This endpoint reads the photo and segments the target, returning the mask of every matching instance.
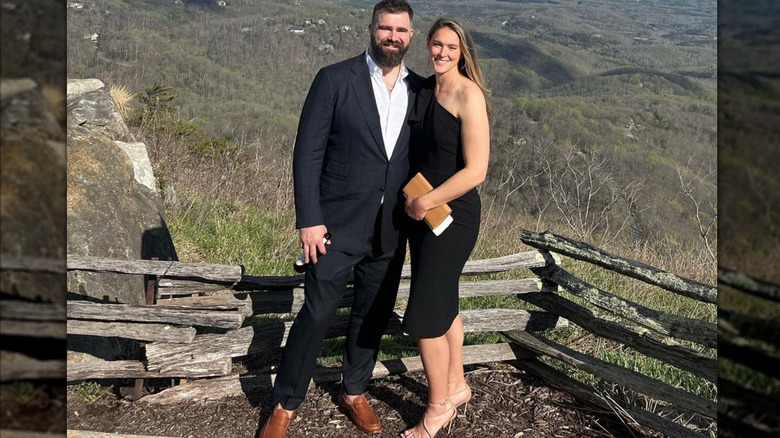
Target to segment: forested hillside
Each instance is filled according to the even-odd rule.
[[[424,76],[430,73],[424,49],[425,32],[435,18],[444,15],[463,20],[473,32],[494,103],[490,173],[481,190],[486,214],[527,228],[563,227],[570,235],[597,242],[610,241],[616,235],[625,241],[676,245],[704,253],[714,251],[716,202],[716,1],[413,1],[416,33],[406,63]],[[223,140],[224,151],[250,151],[278,164],[280,176],[287,173],[298,117],[310,81],[320,67],[357,54],[366,47],[372,1],[287,1],[228,0],[223,7],[215,1],[89,0],[68,8],[68,77],[95,77],[148,97],[145,93],[155,84],[171,87],[172,104],[190,129]],[[169,167],[158,169],[160,181],[171,180]]]
[[[0,7],[0,52],[2,56],[0,66],[0,76],[7,78],[17,78],[28,77],[36,81],[39,87],[49,86],[64,89],[65,71],[65,47],[64,36],[65,2],[61,0],[36,0],[34,1],[4,1]]]
[[[777,3],[760,0],[746,3],[727,2],[727,7],[734,15],[735,20],[725,23],[720,30],[723,35],[719,64],[721,75],[719,86],[719,109],[721,136],[719,155],[722,185],[719,194],[724,203],[724,214],[721,218],[722,229],[730,237],[719,244],[721,253],[720,264],[775,283],[780,283],[780,273],[776,261],[780,256],[780,180],[777,170],[780,165],[780,151],[778,147],[780,135],[777,118],[780,113],[780,58],[775,56],[779,42],[775,25],[766,11],[778,11]],[[751,311],[759,315],[771,307],[761,300]],[[738,295],[731,301],[741,308],[746,300]]]

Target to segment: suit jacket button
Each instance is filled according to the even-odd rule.
[[[382,192],[384,192],[384,188],[380,187],[379,190],[380,194]]]

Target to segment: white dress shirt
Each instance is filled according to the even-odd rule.
[[[373,91],[379,115],[384,145],[388,159],[391,158],[402,127],[405,122],[408,105],[408,88],[404,79],[409,73],[403,62],[400,67],[400,72],[393,87],[392,92],[388,91],[383,78],[382,70],[369,55],[367,49],[365,54],[370,74]]]

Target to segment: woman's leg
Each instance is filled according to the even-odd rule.
[[[445,335],[447,341],[449,354],[448,371],[447,382],[460,382],[464,380],[463,355],[464,329],[461,316],[457,315],[450,328]]]
[[[448,396],[453,404],[457,407],[467,403],[471,398],[471,390],[465,380],[463,365],[463,353],[464,331],[462,320],[459,314],[453,322],[453,324],[445,335],[449,348],[448,383]]]
[[[422,338],[418,340],[419,347],[422,361],[429,387],[428,401],[432,403],[439,403],[444,401],[447,397],[447,389],[449,361],[450,354],[449,345],[445,335],[437,338]]]
[[[404,431],[404,436],[411,437],[419,436],[423,437],[434,436],[441,428],[452,420],[455,415],[454,408],[448,398],[448,381],[450,357],[450,347],[446,334],[436,338],[418,338],[418,344],[423,365],[428,383],[428,402],[422,421],[411,430]]]

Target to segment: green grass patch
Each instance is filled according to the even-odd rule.
[[[82,399],[88,403],[94,403],[101,395],[107,391],[107,389],[101,386],[98,382],[82,382],[77,385],[75,385],[73,389]]]
[[[768,320],[777,320],[780,316],[780,305],[770,300],[754,296],[726,287],[719,288],[718,304],[721,309]]]
[[[416,342],[413,338],[408,336],[386,335],[381,339],[380,347],[379,360],[401,359],[399,358],[418,356],[420,353]]]
[[[725,358],[721,358],[718,362],[718,373],[719,377],[735,382],[755,391],[774,398],[780,398],[780,380],[771,377]]]
[[[379,361],[397,359],[409,357],[418,356],[419,352],[416,341],[408,336],[386,335],[381,338],[378,359]],[[320,355],[317,360],[317,365],[325,367],[334,367],[341,366],[343,356],[345,349],[345,336],[333,339],[326,339],[323,343]]]
[[[10,395],[16,401],[23,405],[28,404],[38,397],[44,394],[44,390],[43,387],[28,381],[17,381],[2,385],[3,391]]]
[[[185,254],[180,254],[180,258],[191,260],[222,264],[244,264],[247,275],[295,275],[291,265],[298,255],[298,235],[293,228],[294,220],[291,214],[283,214],[271,213],[245,203],[208,200],[196,197],[185,203],[188,207],[168,212],[168,225],[174,242],[177,248],[184,249]]]
[[[529,309],[530,306],[513,295],[501,295],[503,296],[489,295],[491,296],[465,298],[460,300],[460,311],[487,309]]]

